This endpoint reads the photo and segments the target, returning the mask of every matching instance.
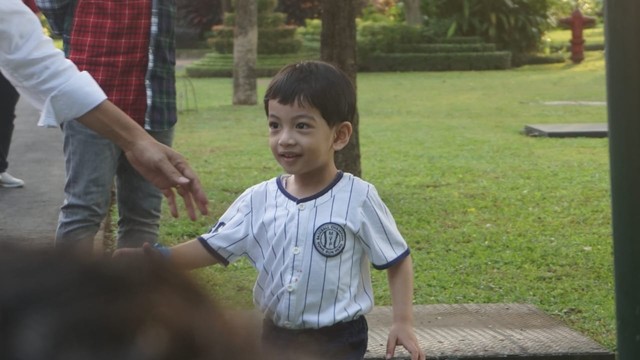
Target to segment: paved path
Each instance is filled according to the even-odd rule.
[[[25,245],[51,245],[55,232],[59,208],[64,198],[63,194],[64,178],[65,174],[62,145],[62,134],[60,130],[55,128],[41,128],[36,125],[40,113],[21,99],[18,104],[16,112],[15,128],[9,156],[9,172],[13,175],[26,181],[24,188],[10,189],[0,187],[0,239],[20,242]]]

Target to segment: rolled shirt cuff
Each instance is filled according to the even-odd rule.
[[[65,121],[75,119],[85,114],[107,99],[107,96],[94,79],[88,72],[82,71],[73,77],[66,83],[54,92],[45,102],[40,118],[38,122],[38,126],[45,127],[57,127]]]

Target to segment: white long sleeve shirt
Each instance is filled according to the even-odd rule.
[[[59,122],[77,118],[94,108],[107,98],[105,94],[89,73],[79,71],[73,63],[64,57],[63,52],[55,48],[51,39],[43,34],[40,22],[30,9],[19,0],[0,0],[0,71],[16,88],[19,93],[42,112],[38,125],[43,126],[57,126]]]

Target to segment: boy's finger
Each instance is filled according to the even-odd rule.
[[[387,340],[386,353],[386,359],[390,359],[394,356],[397,339],[395,338],[390,338]]]

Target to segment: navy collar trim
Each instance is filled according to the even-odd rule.
[[[276,178],[276,182],[279,190],[288,198],[293,201],[297,204],[302,203],[313,200],[319,198],[328,192],[339,183],[339,182],[343,177],[344,174],[343,171],[338,171],[335,177],[329,185],[319,192],[315,194],[305,198],[299,199],[287,191],[282,180],[284,176],[280,176]]]

